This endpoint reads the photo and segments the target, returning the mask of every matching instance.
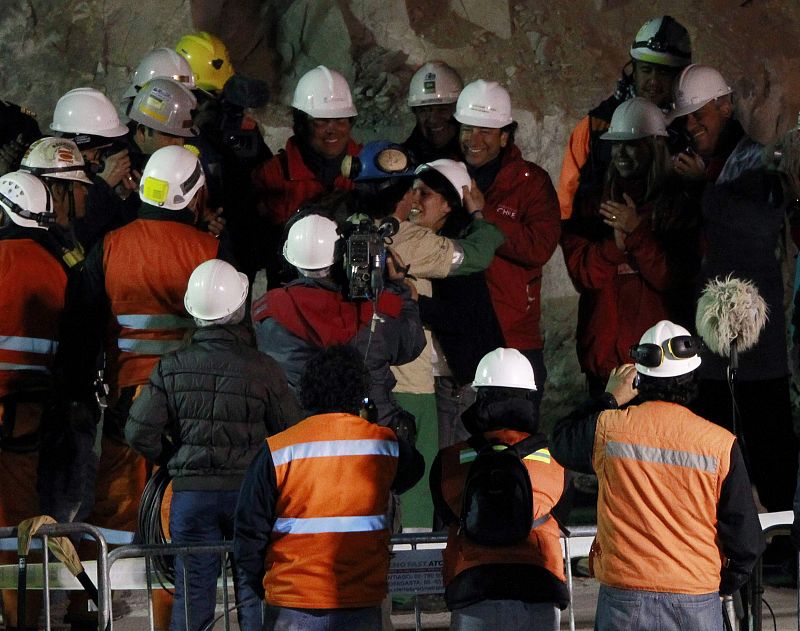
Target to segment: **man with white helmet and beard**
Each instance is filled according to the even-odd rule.
[[[169,467],[174,491],[170,506],[170,533],[173,544],[211,543],[232,538],[234,511],[244,473],[266,437],[286,429],[302,417],[279,364],[256,349],[252,328],[244,324],[249,286],[246,276],[225,261],[214,259],[201,263],[191,274],[184,298],[185,307],[197,326],[185,348],[163,355],[131,407],[125,433],[128,443],[151,462]],[[176,557],[176,585],[171,628],[184,628],[184,587],[188,595],[189,629],[203,629],[213,618],[219,562],[217,554]],[[259,601],[243,591],[237,574],[234,580],[241,627],[261,622]],[[183,567],[187,572],[188,583],[184,586]]]
[[[595,627],[599,631],[691,628],[722,631],[723,623],[719,596],[732,593],[745,583],[765,545],[741,451],[732,433],[696,415],[687,408],[698,391],[695,373],[701,363],[699,338],[692,337],[684,327],[663,320],[650,328],[630,351],[636,365],[623,365],[614,370],[603,395],[556,424],[549,451],[565,468],[598,475],[598,530],[590,555],[590,569],[601,584]],[[624,407],[638,395],[641,404]]]
[[[410,81],[407,102],[416,120],[416,124],[410,135],[403,144],[413,155],[417,165],[442,158],[459,160],[461,154],[458,139],[458,124],[454,118],[457,99],[463,85],[461,78],[453,68],[441,61],[432,61],[424,64],[417,70]]]

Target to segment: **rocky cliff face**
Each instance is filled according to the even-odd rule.
[[[278,150],[289,133],[288,103],[297,77],[320,62],[340,70],[351,82],[360,114],[355,134],[358,139],[404,138],[414,123],[405,103],[406,86],[413,70],[426,60],[441,59],[458,69],[466,81],[482,78],[498,80],[510,90],[520,128],[516,136],[524,154],[557,179],[565,142],[572,127],[591,106],[609,94],[627,58],[628,45],[641,24],[651,17],[668,12],[687,27],[692,37],[695,60],[718,67],[736,89],[738,117],[754,137],[767,142],[794,124],[800,104],[800,44],[795,27],[800,19],[800,3],[777,0],[686,0],[682,2],[611,0],[565,0],[547,3],[534,0],[459,0],[435,2],[428,0],[193,0],[144,0],[136,4],[119,0],[19,0],[7,3],[0,17],[0,96],[35,110],[45,131],[58,96],[72,88],[89,84],[104,90],[117,101],[141,55],[156,46],[172,46],[183,33],[197,28],[211,30],[227,41],[239,71],[269,80],[273,87],[273,103],[256,113],[271,147]],[[543,312],[549,380],[544,411],[548,418],[559,417],[583,390],[574,350],[577,297],[566,275],[559,251],[545,269]]]

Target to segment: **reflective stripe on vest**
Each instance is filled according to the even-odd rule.
[[[193,320],[172,314],[129,314],[127,315],[118,315],[117,320],[120,326],[133,329],[152,330],[156,330],[187,329],[196,327]]]
[[[606,453],[609,457],[626,458],[644,462],[659,463],[669,465],[691,468],[711,473],[716,472],[719,465],[718,458],[711,456],[706,456],[686,451],[681,451],[613,441],[609,441],[606,446]]]
[[[182,340],[150,340],[128,339],[119,338],[118,343],[118,348],[123,351],[143,354],[158,355],[177,350],[183,345]]]
[[[9,363],[5,362],[0,362],[0,371],[34,371],[39,372],[50,373],[50,370],[46,366],[41,366],[22,364]]]
[[[384,530],[388,528],[388,519],[386,515],[372,515],[368,516],[323,517],[315,518],[277,518],[273,527],[274,532],[290,534],[310,534],[331,533],[368,532]]]
[[[364,440],[339,440],[310,442],[291,445],[277,450],[272,454],[274,466],[280,466],[297,459],[324,457],[358,456],[371,455],[395,457],[399,457],[399,449],[397,441],[385,440],[362,439]]]
[[[58,342],[44,338],[38,338],[11,336],[0,336],[0,349],[14,351],[41,354],[55,355],[58,347]]]
[[[175,331],[195,328],[193,320],[172,314],[126,314],[117,316],[117,321],[121,327],[143,331]],[[179,349],[182,345],[182,340],[143,340],[122,335],[118,340],[118,348],[124,352],[128,352],[152,355],[161,355]]]

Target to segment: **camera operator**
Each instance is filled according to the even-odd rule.
[[[389,366],[407,363],[419,355],[425,345],[417,304],[412,299],[408,290],[401,282],[405,276],[390,256],[385,257],[386,279],[378,269],[369,272],[377,284],[385,282],[385,289],[370,296],[371,300],[354,299],[341,264],[347,245],[333,220],[316,213],[328,211],[311,207],[296,215],[288,230],[288,237],[283,249],[283,256],[298,272],[299,278],[282,287],[273,289],[254,303],[252,315],[259,349],[277,360],[284,370],[291,388],[295,389],[307,361],[320,349],[336,344],[349,344],[359,349],[372,378],[369,392],[377,422],[413,434],[414,420],[395,401],[391,391],[396,383]]]

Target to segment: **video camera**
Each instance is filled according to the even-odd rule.
[[[386,217],[378,227],[370,219],[362,219],[358,223],[354,223],[345,236],[346,247],[344,264],[349,286],[348,296],[352,300],[376,300],[384,287],[384,273],[386,262],[386,240],[398,232],[399,222],[393,217]]]

